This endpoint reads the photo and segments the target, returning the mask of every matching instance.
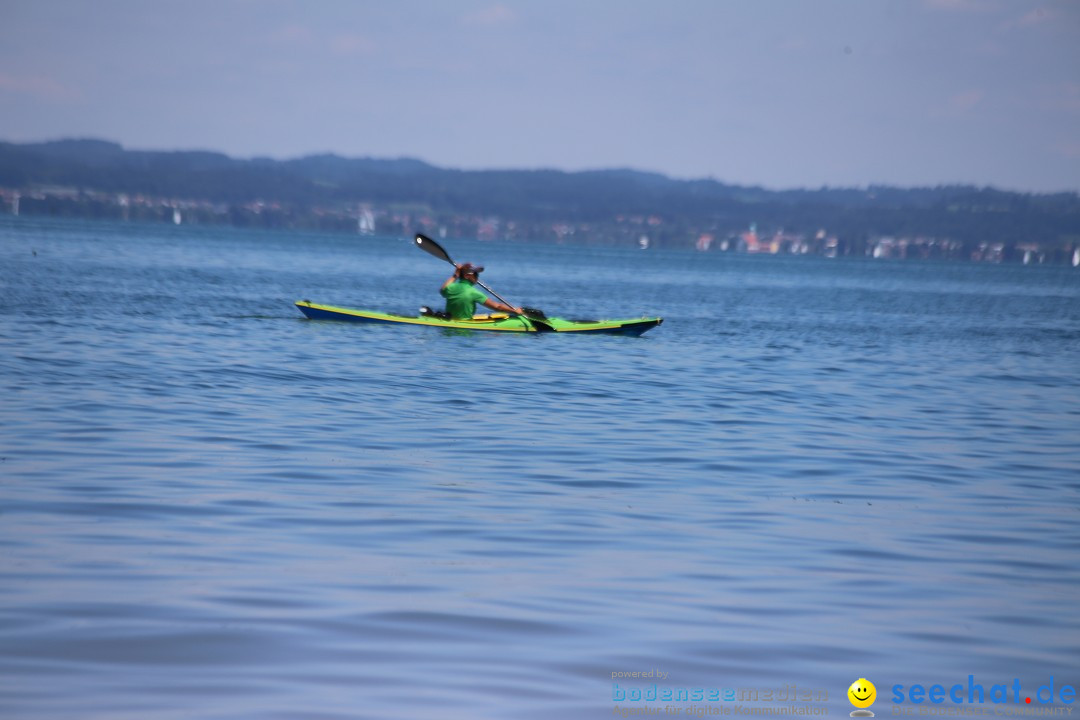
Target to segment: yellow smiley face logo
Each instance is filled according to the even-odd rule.
[[[851,685],[848,690],[848,697],[853,706],[857,708],[866,708],[872,705],[876,699],[876,688],[872,683],[864,678],[860,678]]]

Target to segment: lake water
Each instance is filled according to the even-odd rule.
[[[479,333],[306,321],[292,304],[298,299],[401,313],[435,302],[449,267],[411,247],[411,239],[4,218],[0,222],[0,712],[3,719],[338,718],[604,718],[634,710],[699,715],[791,702],[649,702],[649,688],[798,689],[816,694],[805,706],[846,718],[848,685],[862,677],[877,684],[877,716],[920,707],[892,703],[893,685],[984,685],[1021,683],[1027,697],[1041,685],[1080,685],[1080,272],[1072,268],[882,262],[444,241],[454,258],[485,264],[484,280],[507,299],[571,317],[664,316],[664,324],[640,338]]]

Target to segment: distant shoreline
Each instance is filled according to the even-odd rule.
[[[235,160],[219,153],[129,151],[114,143],[95,140],[68,140],[24,145],[0,142],[0,214],[307,230],[366,235],[408,235],[419,229],[446,236],[499,240],[730,252],[1059,264],[1080,264],[1080,193],[1026,194],[963,186],[910,189],[888,188],[773,191],[727,185],[713,180],[683,181],[627,169],[569,173],[554,171],[462,171],[437,168],[417,160],[348,159],[326,154],[293,160]]]

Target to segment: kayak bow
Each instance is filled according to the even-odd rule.
[[[498,313],[487,315],[476,315],[470,320],[448,320],[426,315],[409,316],[324,305],[302,300],[294,303],[308,319],[374,323],[385,323],[472,330],[512,332],[551,332],[611,334],[637,336],[662,323],[662,318],[655,317],[651,318],[645,317],[619,320],[575,321],[558,318],[548,318],[543,322],[550,327],[540,330],[528,317]]]

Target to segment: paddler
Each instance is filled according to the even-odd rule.
[[[522,308],[510,306],[491,299],[475,287],[479,274],[485,269],[481,266],[476,266],[470,263],[455,264],[455,273],[443,283],[439,292],[446,300],[446,313],[454,320],[471,319],[475,313],[477,304],[481,304],[491,310],[519,315],[524,314]]]

